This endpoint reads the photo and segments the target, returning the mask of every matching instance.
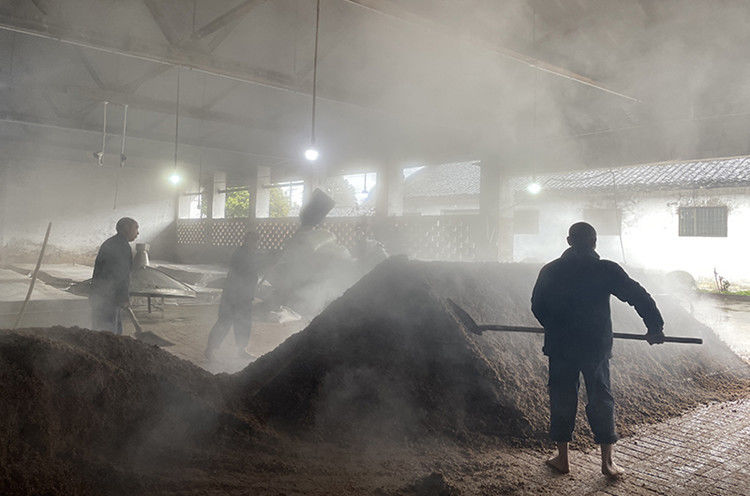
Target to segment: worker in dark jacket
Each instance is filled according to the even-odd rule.
[[[569,471],[568,444],[571,440],[577,408],[579,377],[583,373],[587,396],[586,415],[596,443],[601,445],[602,473],[611,476],[618,476],[623,472],[612,460],[613,445],[617,439],[614,421],[614,402],[610,387],[609,359],[611,355],[613,338],[610,311],[610,294],[630,304],[643,320],[647,328],[646,339],[650,344],[664,343],[663,320],[654,301],[646,290],[629,276],[617,263],[600,259],[596,251],[596,231],[590,224],[579,222],[571,226],[567,240],[570,247],[559,258],[544,266],[540,272],[532,296],[532,311],[545,330],[543,353],[549,358],[550,437],[557,444],[558,454],[546,463],[564,474]]]
[[[234,331],[237,353],[240,358],[249,359],[254,358],[245,350],[248,345],[251,331],[251,315],[252,305],[258,280],[258,270],[256,256],[258,238],[257,233],[251,231],[247,233],[242,245],[235,251],[231,259],[227,276],[221,298],[218,319],[209,335],[205,355],[210,362],[213,358],[214,354],[232,327]]]
[[[122,335],[122,324],[120,318],[120,310],[129,306],[129,293],[130,273],[132,266],[132,253],[129,243],[137,238],[139,226],[133,218],[124,217],[117,222],[116,227],[117,234],[109,238],[102,244],[96,257],[91,285],[90,301],[92,309],[92,328],[98,330],[106,330]]]

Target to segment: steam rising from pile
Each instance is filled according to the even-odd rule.
[[[528,300],[538,266],[525,265],[424,263],[392,258],[372,271],[323,312],[307,328],[233,378],[242,410],[248,409],[277,426],[295,429],[318,429],[327,434],[361,436],[447,434],[462,438],[473,433],[530,439],[545,438],[547,425],[546,364],[539,336],[490,333],[478,337],[464,330],[445,305],[445,297],[456,299],[481,320],[533,326]],[[704,337],[706,346],[649,346],[642,342],[617,342],[613,364],[614,393],[618,402],[618,428],[626,434],[635,424],[660,420],[707,400],[735,397],[750,386],[750,369],[706,328],[675,304],[661,301],[668,332]],[[633,309],[617,307],[614,314],[615,328],[635,330],[643,327]]]
[[[225,470],[228,457],[259,461],[256,470],[263,471],[267,440],[289,440],[283,433],[311,435],[315,438],[367,444],[382,439],[399,441],[427,435],[470,443],[487,435],[533,444],[547,437],[546,365],[539,336],[495,333],[476,336],[464,330],[445,304],[445,296],[456,300],[480,320],[532,325],[527,298],[539,267],[527,265],[424,263],[392,258],[377,267],[333,303],[306,328],[238,374],[213,376],[193,365],[130,338],[78,329],[55,329],[0,332],[0,442],[8,449],[0,451],[0,489],[24,487],[31,492],[61,493],[53,488],[66,481],[66,487],[114,488],[123,493],[143,491],[147,485],[167,484],[160,476],[181,481],[195,471]],[[626,434],[637,424],[665,419],[708,400],[729,400],[750,392],[750,367],[677,305],[660,301],[668,331],[703,337],[706,346],[649,346],[644,343],[617,342],[612,367],[619,433]],[[630,308],[615,308],[614,328],[637,330],[638,320]],[[582,414],[578,422],[579,431],[586,429]]]

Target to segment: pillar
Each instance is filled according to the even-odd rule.
[[[214,172],[213,175],[212,196],[211,201],[211,218],[225,218],[225,213],[226,195],[225,191],[227,186],[226,176],[226,172]]]
[[[256,167],[255,196],[255,218],[268,218],[270,214],[270,191],[267,187],[271,182],[271,175],[269,167],[261,166]]]
[[[386,174],[388,174],[387,210],[389,216],[399,216],[403,215],[404,195],[404,183],[403,168],[400,166],[394,166],[386,169]]]
[[[483,260],[508,262],[513,260],[513,203],[512,192],[508,178],[502,176],[500,167],[492,161],[482,161],[480,165],[480,218],[477,226],[477,230],[474,234],[477,245],[477,258]]]
[[[257,201],[258,179],[257,167],[254,166],[250,166],[243,178],[243,184],[248,188],[249,198],[248,219],[252,224],[256,218],[257,206]]]
[[[387,165],[382,165],[377,172],[377,181],[375,184],[375,217],[388,217],[388,189],[390,182],[390,176]]]
[[[375,215],[378,217],[386,217],[392,215],[401,215],[403,212],[403,174],[401,168],[392,164],[385,164],[378,169],[375,190]]]
[[[7,194],[8,175],[7,168],[9,167],[7,159],[0,157],[0,262],[4,261],[5,245],[5,234],[7,218],[7,211],[6,204],[8,195]]]

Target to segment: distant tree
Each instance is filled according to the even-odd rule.
[[[249,217],[250,209],[250,198],[248,190],[239,190],[230,192],[226,195],[225,206],[225,218],[245,218]]]
[[[335,176],[333,177],[327,178],[324,184],[326,191],[336,203],[336,206],[341,207],[352,207],[357,205],[356,194],[357,193],[354,187],[342,176]]]
[[[290,210],[290,199],[282,192],[280,188],[270,188],[270,195],[269,216],[274,218],[283,217],[288,217]]]

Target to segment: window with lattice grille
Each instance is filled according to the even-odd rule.
[[[712,237],[727,237],[727,206],[718,206],[716,207],[680,207],[678,212],[679,218],[679,236]]]

